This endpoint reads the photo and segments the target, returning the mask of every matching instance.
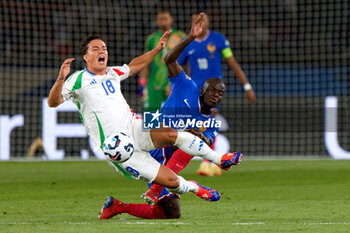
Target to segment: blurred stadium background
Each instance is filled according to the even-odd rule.
[[[223,65],[225,83],[229,87],[220,111],[229,124],[229,129],[222,133],[229,139],[232,150],[239,150],[250,156],[329,156],[325,141],[325,131],[336,133],[337,142],[344,152],[350,151],[350,83],[349,79],[350,69],[350,3],[346,0],[278,0],[260,1],[251,0],[239,1],[192,1],[180,0],[166,1],[87,1],[80,0],[50,1],[20,1],[13,0],[0,2],[0,83],[0,159],[25,158],[28,148],[38,136],[53,144],[51,148],[64,150],[67,157],[93,156],[87,136],[82,133],[78,137],[68,136],[81,132],[73,125],[68,125],[66,136],[58,136],[57,141],[45,137],[49,134],[60,134],[57,130],[45,120],[57,121],[46,115],[43,99],[47,96],[58,74],[61,63],[68,57],[78,57],[79,43],[86,36],[92,34],[100,34],[107,40],[109,49],[109,64],[122,64],[143,53],[145,37],[156,30],[155,15],[160,9],[169,9],[175,20],[174,27],[189,33],[191,14],[203,10],[209,15],[212,29],[222,33],[229,39],[236,58],[249,79],[256,92],[258,100],[256,104],[249,105],[241,85],[236,80],[226,64]],[[137,78],[133,77],[123,82],[123,92],[128,102],[135,112],[142,112],[142,105],[137,95]],[[325,128],[325,100],[327,96],[336,96],[338,101],[338,109],[332,108],[338,115],[334,120],[339,127]],[[58,124],[80,124],[78,112],[67,111],[56,114]],[[79,70],[83,65],[81,60],[74,63],[74,67]]]

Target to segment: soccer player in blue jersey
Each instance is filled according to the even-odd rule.
[[[198,87],[202,87],[206,79],[214,77],[223,78],[222,70],[221,66],[222,58],[226,60],[229,66],[239,80],[244,86],[249,102],[254,103],[256,100],[255,94],[244,73],[236,61],[230,48],[229,42],[225,37],[225,36],[209,29],[209,20],[207,14],[204,17],[204,23],[202,33],[186,47],[179,57],[177,62],[181,65],[189,64],[189,69],[187,73],[189,74]],[[192,17],[192,23],[199,16],[195,13]]]
[[[205,15],[203,29],[202,33],[192,42],[186,47],[178,59],[179,64],[185,65],[189,68],[188,73],[198,86],[202,87],[204,83],[208,78],[217,77],[222,79],[223,75],[221,66],[222,58],[226,61],[238,80],[242,83],[244,89],[250,103],[256,102],[256,97],[251,85],[236,60],[231,50],[229,42],[225,37],[225,36],[209,29],[209,25],[210,23],[207,15]],[[209,164],[209,161],[204,160],[201,165],[197,173],[200,175],[205,175],[222,174],[215,164]],[[199,16],[195,13],[192,17],[192,23]],[[218,108],[212,109],[214,117],[218,111]]]

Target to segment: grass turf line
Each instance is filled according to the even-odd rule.
[[[263,161],[246,160],[239,166],[219,177],[198,177],[195,173],[200,161],[194,161],[180,174],[188,179],[194,179],[204,185],[215,188],[222,193],[222,199],[215,203],[206,202],[191,194],[181,195],[182,217],[177,220],[145,220],[124,214],[102,222],[96,218],[105,196],[112,195],[125,202],[141,202],[140,196],[146,189],[146,183],[123,178],[118,174],[104,161],[88,162],[0,162],[0,232],[348,232],[350,228],[350,161],[321,160]]]

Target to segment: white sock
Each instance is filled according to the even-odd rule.
[[[209,147],[206,143],[196,136],[187,132],[178,132],[178,135],[174,145],[176,146],[182,150],[186,153],[195,156],[199,156],[212,162],[216,164],[216,165],[220,165],[221,163],[221,156],[219,155]]]
[[[192,192],[197,193],[198,191],[198,186],[194,183],[190,181],[185,180],[183,177],[179,176],[178,175],[180,185],[179,186],[179,187],[174,189],[166,188],[171,192],[181,194],[187,193],[188,192]]]

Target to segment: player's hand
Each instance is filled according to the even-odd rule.
[[[204,19],[205,13],[203,12],[201,12],[193,24],[191,30],[191,36],[196,37],[198,37],[202,32],[202,27],[204,23]]]
[[[167,40],[170,35],[172,31],[173,30],[169,30],[165,32],[158,43],[157,47],[160,51],[164,49],[166,45]]]
[[[250,90],[245,91],[246,94],[250,103],[255,103],[256,101],[256,96],[253,90],[254,89],[250,89]]]
[[[204,135],[203,134],[200,130],[196,128],[191,128],[193,129],[186,129],[185,131],[190,133],[200,138],[201,139],[203,139]]]
[[[70,72],[70,67],[71,63],[76,59],[74,58],[69,58],[65,60],[61,66],[60,71],[58,78],[59,79],[63,79],[63,81]]]

